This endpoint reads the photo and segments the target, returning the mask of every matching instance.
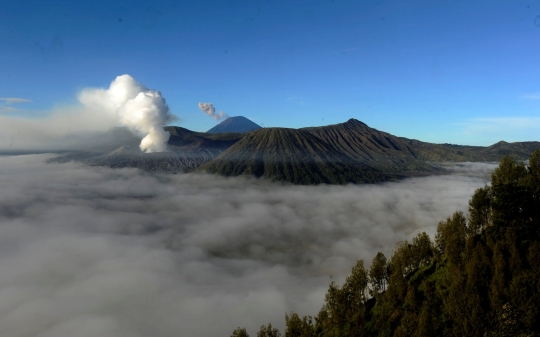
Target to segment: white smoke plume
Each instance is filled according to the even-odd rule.
[[[115,127],[123,126],[128,128],[139,137],[144,138],[140,145],[142,150],[148,152],[154,152],[165,151],[169,134],[162,129],[163,125],[175,119],[170,112],[165,100],[158,91],[150,90],[128,75],[117,76],[108,89],[92,88],[85,89],[78,95],[79,101],[76,105],[58,105],[49,110],[35,112],[35,116],[10,114],[6,115],[0,114],[0,152],[15,153],[33,151],[65,151],[87,149],[101,143],[100,135]],[[27,99],[11,98],[0,98],[0,104],[8,104],[22,103]],[[0,105],[0,110],[11,112],[17,110],[6,105]]]
[[[215,109],[213,105],[213,103],[201,103],[201,101],[198,105],[199,109],[200,109],[206,114],[211,117],[215,120],[220,120],[229,117],[225,112],[221,111],[220,112],[216,114]]]
[[[113,81],[108,89],[84,89],[79,95],[80,102],[89,107],[96,107],[101,108],[118,115],[121,124],[127,127],[132,131],[144,137],[141,142],[140,146],[141,150],[148,153],[155,152],[163,152],[167,151],[166,143],[171,135],[168,132],[164,131],[162,126],[173,119],[165,100],[158,91],[150,90],[139,83],[128,74],[119,76]]]

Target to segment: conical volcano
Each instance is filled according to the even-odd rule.
[[[262,127],[248,119],[242,116],[238,116],[234,117],[229,117],[219,124],[207,131],[207,133],[215,134],[218,133],[228,133],[232,132],[237,133],[241,133],[250,132],[262,128]]]
[[[386,175],[335,150],[328,144],[307,131],[284,128],[265,128],[250,133],[225,151],[215,159],[202,166],[202,170],[212,173],[217,173],[228,176],[249,175],[298,184],[316,184],[325,183],[330,184],[359,183],[383,181],[389,179]]]

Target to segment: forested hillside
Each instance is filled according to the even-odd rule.
[[[289,337],[396,336],[538,336],[540,329],[540,150],[536,150],[530,157],[529,166],[505,156],[492,176],[492,185],[476,190],[469,202],[469,215],[457,212],[439,223],[434,239],[421,232],[413,240],[396,243],[392,256],[388,259],[379,251],[367,267],[363,260],[358,261],[342,286],[331,282],[324,303],[316,317],[306,316],[302,317],[293,312],[285,315],[286,327],[283,336]],[[283,335],[269,324],[261,327],[257,337],[274,337]],[[246,329],[237,328],[231,336],[248,336]]]

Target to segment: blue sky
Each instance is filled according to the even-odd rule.
[[[107,87],[116,76],[128,73],[147,87],[161,91],[178,120],[174,124],[198,131],[205,131],[218,123],[198,110],[197,102],[210,102],[231,116],[244,115],[262,126],[299,127],[333,124],[356,118],[375,128],[400,136],[441,143],[488,145],[503,139],[509,141],[540,140],[540,1],[447,1],[341,0],[235,1],[43,1],[2,1],[0,13],[0,113],[30,118],[42,118],[58,107],[76,104],[77,93],[87,87]],[[5,100],[1,98],[18,98],[22,101]]]

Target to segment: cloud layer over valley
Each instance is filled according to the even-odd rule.
[[[395,183],[355,186],[286,186],[260,180],[195,174],[151,175],[135,169],[114,169],[84,166],[76,163],[44,164],[51,155],[0,156],[0,280],[0,335],[19,337],[26,336],[228,336],[236,326],[245,326],[253,336],[259,326],[271,322],[282,330],[285,312],[293,310],[303,315],[317,314],[331,279],[341,283],[357,259],[370,261],[379,250],[389,255],[396,240],[410,238],[420,230],[432,235],[438,222],[458,210],[465,210],[469,198],[475,189],[485,184],[494,165],[478,164],[459,166],[454,174],[408,179]]]

